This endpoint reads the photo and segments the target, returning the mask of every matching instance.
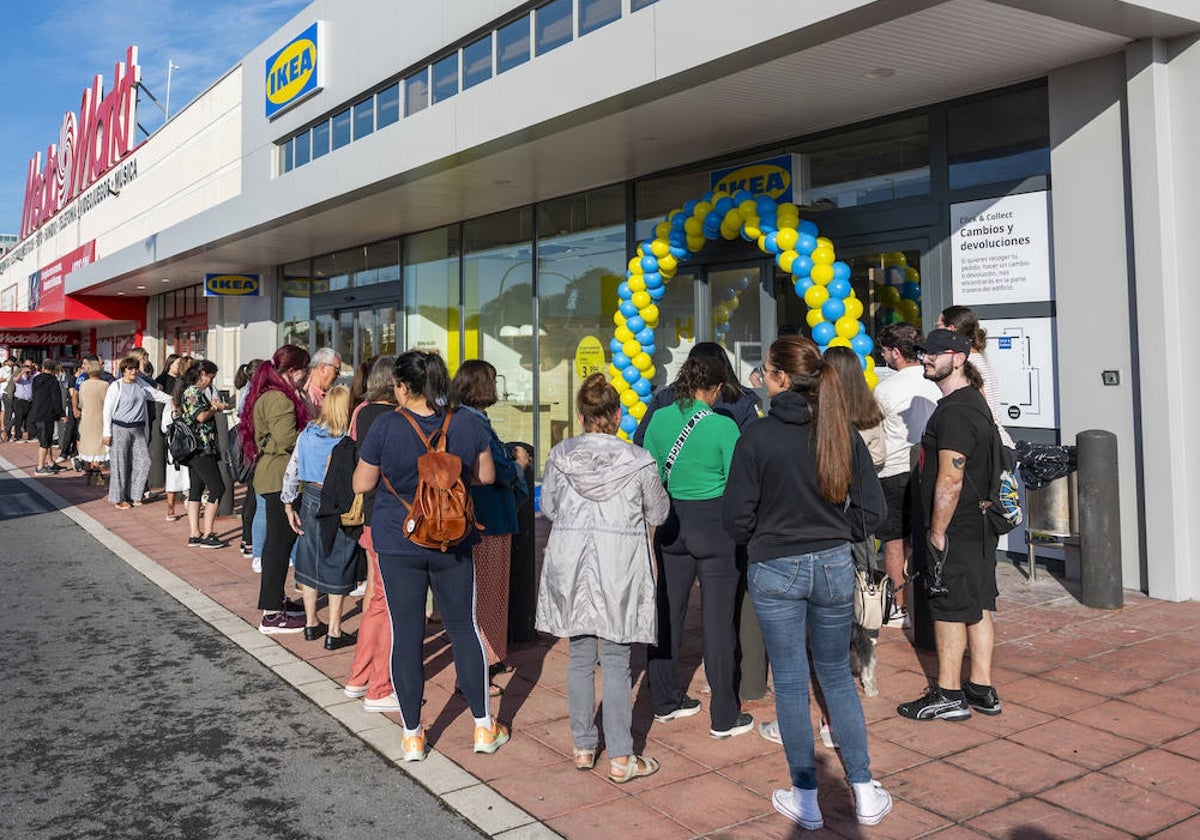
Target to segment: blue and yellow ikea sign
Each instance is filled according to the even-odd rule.
[[[310,26],[265,61],[265,116],[271,119],[320,90],[324,86],[321,60],[321,22],[317,21]]]
[[[741,190],[745,190],[755,195],[767,194],[778,202],[791,202],[796,200],[793,188],[793,176],[796,169],[794,155],[784,155],[773,158],[710,172],[710,186],[713,191],[723,191],[732,195]]]
[[[260,295],[260,275],[214,274],[206,274],[204,286],[204,297],[245,296],[256,297]]]

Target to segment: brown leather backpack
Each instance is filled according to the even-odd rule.
[[[483,531],[483,526],[476,523],[471,496],[462,479],[462,459],[446,451],[448,431],[453,411],[448,408],[441,429],[432,436],[438,439],[436,446],[427,438],[414,418],[406,410],[398,412],[407,419],[427,449],[417,460],[418,480],[412,504],[401,498],[385,475],[381,474],[388,489],[407,509],[408,515],[404,521],[404,534],[416,545],[445,552],[448,548],[463,542],[476,528]]]

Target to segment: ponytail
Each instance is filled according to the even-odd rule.
[[[976,389],[982,392],[984,389],[984,381],[982,375],[976,366],[969,361],[964,361],[963,372],[969,384]]]

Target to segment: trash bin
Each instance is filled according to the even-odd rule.
[[[1052,546],[1064,548],[1066,578],[1074,580],[1079,579],[1079,538],[1076,447],[1050,444],[1036,444],[1022,441],[1017,443],[1019,462],[1018,470],[1025,488],[1024,511],[1027,553],[1030,569],[1030,581],[1036,581],[1036,550],[1038,546]]]

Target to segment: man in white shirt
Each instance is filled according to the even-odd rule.
[[[906,629],[911,624],[906,608],[905,571],[908,538],[911,530],[910,507],[912,503],[911,458],[913,446],[920,443],[926,424],[942,395],[936,384],[926,379],[916,349],[923,337],[918,328],[906,323],[885,326],[876,337],[882,360],[896,372],[880,382],[873,393],[884,415],[882,424],[886,450],[885,462],[879,473],[888,509],[887,521],[875,532],[883,546],[885,569],[895,588],[895,604],[887,626]]]
[[[0,362],[0,441],[7,441],[11,417],[11,396],[8,391],[8,387],[13,377],[15,359],[10,357]]]

